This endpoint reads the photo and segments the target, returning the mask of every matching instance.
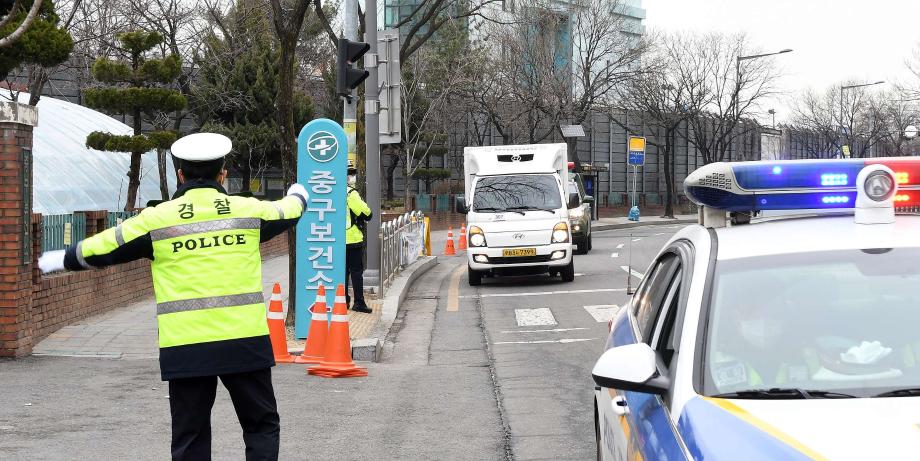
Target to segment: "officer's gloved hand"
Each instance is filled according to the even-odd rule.
[[[309,195],[305,187],[299,183],[295,183],[290,186],[287,192],[286,196],[299,196],[302,200],[305,206],[308,200]]]
[[[65,269],[64,261],[65,257],[65,250],[57,250],[55,251],[44,252],[39,258],[38,263],[40,270],[44,273],[59,271]]]

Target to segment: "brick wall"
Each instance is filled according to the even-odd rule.
[[[130,263],[98,270],[64,273],[43,277],[39,274],[32,287],[32,312],[31,316],[33,345],[60,328],[98,314],[117,308],[125,306],[142,298],[153,295],[149,261],[140,260]],[[287,254],[287,234],[282,234],[260,245],[263,258],[268,259]],[[41,215],[33,215],[33,229],[41,232]],[[99,232],[105,229],[101,227],[92,231]],[[88,225],[87,236],[92,234]],[[40,252],[40,244],[38,244],[36,254]],[[41,242],[39,233],[37,241]]]
[[[0,122],[0,356],[21,356],[31,353],[33,338],[31,312],[31,286],[32,272],[29,254],[31,247],[28,243],[31,226],[29,215],[32,194],[31,185],[31,170],[32,122],[23,120],[19,115],[27,115],[30,110],[34,115],[34,109],[23,108],[23,114],[7,112],[17,108],[4,103],[0,111],[0,117],[7,121]]]

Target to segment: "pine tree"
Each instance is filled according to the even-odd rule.
[[[117,135],[98,131],[90,134],[86,141],[87,147],[110,152],[126,152],[131,154],[127,200],[125,210],[134,210],[140,179],[141,155],[156,148],[167,149],[176,140],[177,134],[172,131],[162,131],[142,132],[142,116],[152,117],[159,113],[172,112],[183,109],[188,101],[179,91],[167,87],[175,81],[181,70],[181,62],[178,56],[171,54],[161,59],[147,58],[151,50],[164,40],[157,32],[133,31],[117,35],[117,38],[127,55],[125,60],[99,58],[91,68],[94,79],[111,86],[92,88],[84,91],[86,106],[112,113],[131,115],[133,123],[134,135]],[[165,177],[161,177],[161,193],[165,195],[163,188]]]
[[[65,61],[71,53],[73,46],[72,36],[63,28],[58,27],[59,18],[55,11],[53,2],[49,0],[37,0],[42,2],[38,15],[21,37],[9,47],[0,49],[0,80],[6,79],[9,73],[21,65],[28,64],[36,64],[46,67],[52,67]],[[11,0],[0,0],[0,16],[5,16],[11,13],[15,15],[9,22],[0,29],[0,37],[5,37],[9,35],[22,23],[33,4],[33,1],[26,1],[17,6],[17,10],[12,11],[15,2]]]
[[[203,55],[199,57],[199,74],[194,91],[194,110],[204,131],[216,132],[229,136],[235,147],[227,160],[229,168],[240,174],[243,192],[250,191],[250,179],[258,169],[281,164],[275,99],[279,82],[279,53],[274,45],[266,16],[252,14],[250,10],[258,7],[258,3],[240,1],[223,22],[227,27],[222,30],[222,36],[212,35],[206,40]],[[293,97],[295,126],[302,126],[313,117],[313,106],[309,98],[301,92],[294,92]]]

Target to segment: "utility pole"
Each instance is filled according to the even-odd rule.
[[[366,234],[368,258],[365,272],[366,286],[379,286],[380,276],[380,246],[379,231],[381,222],[380,151],[379,116],[378,44],[377,35],[377,5],[376,0],[366,0],[365,7],[365,40],[370,45],[369,56],[372,58],[365,61],[365,67],[369,72],[365,93],[366,104],[365,110],[366,174],[366,197],[368,206],[374,212],[367,228],[370,231]]]
[[[345,131],[348,142],[348,161],[356,164],[356,143],[357,115],[357,90],[353,88],[349,97],[343,99],[343,127]],[[344,5],[344,38],[353,42],[358,42],[357,32],[358,22],[358,5],[357,0],[345,0]]]

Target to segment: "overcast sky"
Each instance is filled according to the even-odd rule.
[[[777,121],[787,119],[792,98],[806,88],[825,88],[846,79],[899,81],[906,82],[917,78],[905,69],[904,62],[920,42],[920,1],[909,0],[642,0],[647,13],[646,26],[665,31],[680,30],[738,32],[747,32],[753,42],[760,45],[766,53],[790,47],[795,51],[774,58],[786,75],[779,85],[788,94],[783,100],[768,103],[777,109]]]

